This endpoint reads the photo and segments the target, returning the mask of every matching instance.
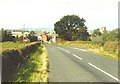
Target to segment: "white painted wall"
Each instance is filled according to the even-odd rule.
[[[55,35],[52,39],[52,42],[56,42],[56,37]]]

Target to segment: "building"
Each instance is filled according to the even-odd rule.
[[[42,36],[38,35],[37,38],[39,41],[42,40]]]
[[[29,35],[31,33],[29,32],[24,32],[24,34],[21,30],[20,32],[18,31],[13,31],[12,34],[12,36],[18,37],[17,36],[19,37],[24,36],[25,37]]]
[[[24,32],[23,35],[25,36],[27,36],[31,33],[29,32]]]
[[[54,30],[53,32],[49,32],[47,35],[47,36],[51,36],[50,41],[54,42],[55,44],[56,42],[56,37],[58,36],[55,32]]]
[[[12,32],[12,36],[18,37],[17,36],[19,37],[23,35],[22,32]]]
[[[56,41],[56,36],[53,36],[52,41],[53,42],[55,43]]]
[[[42,33],[42,41],[45,42],[49,42],[47,40],[47,36],[45,31],[43,32]]]

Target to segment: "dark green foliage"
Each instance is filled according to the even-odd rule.
[[[54,25],[54,29],[59,36],[61,38],[65,40],[70,40],[68,41],[75,40],[87,40],[89,35],[87,31],[87,27],[85,25],[85,21],[86,23],[85,19],[81,18],[78,17],[80,16],[74,15],[66,15],[68,16],[64,16],[64,17],[59,20],[61,21],[56,22]]]
[[[32,42],[37,41],[37,36],[35,36],[35,32],[33,31],[32,30],[28,36],[27,36],[31,43]]]
[[[32,36],[34,36],[35,32],[36,31],[31,31],[30,34]]]
[[[37,37],[35,36],[30,36],[29,38],[31,43],[32,42],[37,41]]]

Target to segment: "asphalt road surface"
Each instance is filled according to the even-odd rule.
[[[86,51],[86,49],[80,48],[74,48],[68,47],[56,46],[48,44],[46,44],[44,45],[48,48],[47,49],[49,60],[49,82],[117,82],[119,81],[118,76],[118,62],[109,58],[102,56],[97,55]]]

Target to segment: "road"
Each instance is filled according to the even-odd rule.
[[[118,62],[109,58],[102,56],[97,55],[86,51],[86,49],[78,48],[64,47],[60,46],[56,46],[48,44],[46,44],[44,45],[48,48],[47,49],[49,60],[49,82],[115,82],[119,81],[118,76]]]

